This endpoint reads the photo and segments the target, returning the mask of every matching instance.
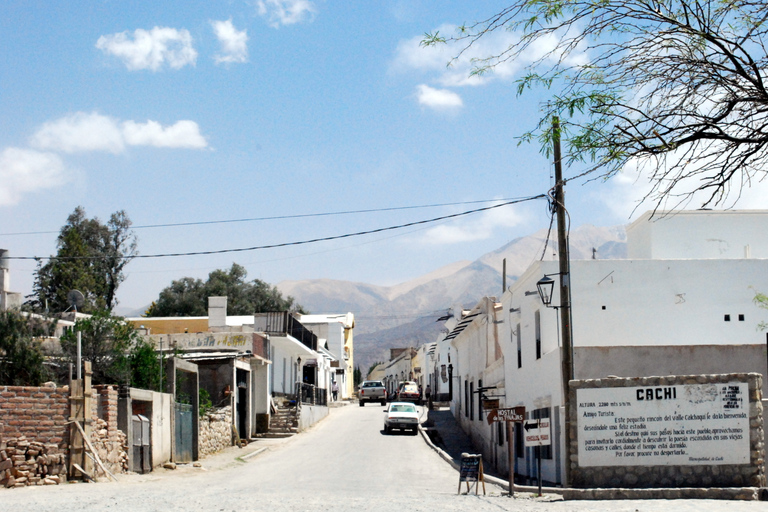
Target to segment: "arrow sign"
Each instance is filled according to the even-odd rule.
[[[543,446],[551,445],[550,424],[550,418],[543,418],[541,419],[531,420],[524,422],[524,427],[525,431],[524,436],[524,443],[525,447]]]
[[[527,432],[531,430],[531,429],[535,429],[538,430],[539,428],[539,421],[537,420],[529,420],[524,423],[524,428]]]
[[[525,406],[518,406],[518,407],[499,409],[492,409],[488,415],[487,420],[489,425],[495,422],[523,422],[525,414]]]

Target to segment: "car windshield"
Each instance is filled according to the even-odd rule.
[[[398,404],[396,405],[392,405],[390,411],[391,412],[411,412],[416,413],[416,407],[410,404]]]
[[[367,382],[363,384],[363,387],[383,387],[383,385],[379,382]]]
[[[418,393],[418,388],[415,386],[409,385],[407,385],[403,387],[401,391],[407,393]]]

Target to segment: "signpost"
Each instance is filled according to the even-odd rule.
[[[515,454],[514,449],[515,445],[514,436],[514,423],[523,423],[525,416],[525,407],[519,406],[517,407],[491,410],[487,418],[489,426],[495,422],[505,422],[507,435],[508,447],[509,473],[508,483],[510,496],[514,495],[514,472]]]
[[[524,422],[524,430],[525,428],[524,438],[526,447],[536,447],[537,459],[537,474],[539,493],[540,497],[542,493],[541,472],[541,446],[547,446],[551,445],[551,439],[550,418],[541,418],[528,420]]]

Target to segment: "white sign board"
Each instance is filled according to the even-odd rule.
[[[524,433],[524,447],[546,446],[551,444],[550,419],[548,418],[527,420],[523,423]]]
[[[727,383],[665,386],[659,387],[621,387],[577,390],[578,453],[580,466],[626,466],[750,464],[748,383]]]

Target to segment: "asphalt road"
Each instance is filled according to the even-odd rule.
[[[657,512],[682,511],[764,511],[766,504],[757,502],[680,501],[552,502],[533,498],[514,499],[504,496],[499,488],[486,484],[487,496],[457,495],[458,474],[427,445],[420,435],[383,433],[383,407],[371,405],[364,407],[350,406],[334,409],[330,416],[308,431],[288,440],[265,445],[269,449],[244,461],[234,458],[256,450],[257,443],[242,450],[232,449],[219,456],[203,461],[204,469],[188,467],[173,471],[159,470],[148,475],[121,476],[118,483],[81,484],[0,490],[0,511],[22,511],[103,510],[116,512],[155,511],[328,511],[339,512],[446,511],[598,511]]]

